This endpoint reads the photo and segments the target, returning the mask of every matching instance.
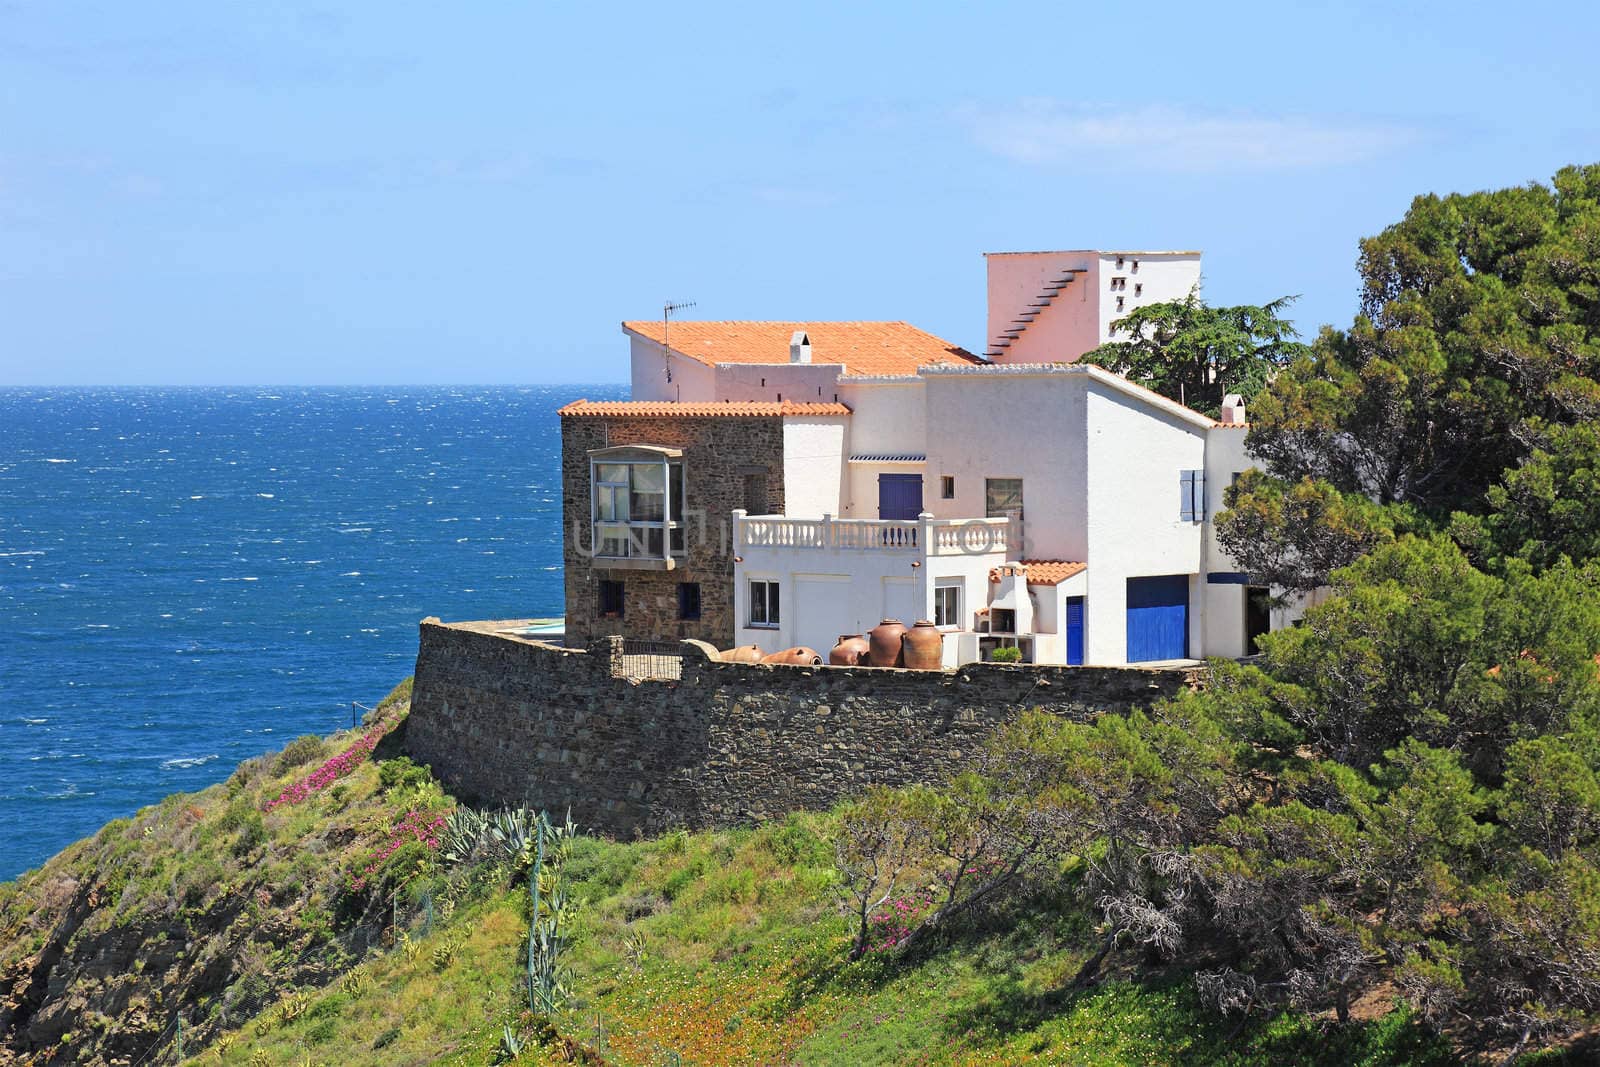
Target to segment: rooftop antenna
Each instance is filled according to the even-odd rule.
[[[681,301],[675,302],[669,301],[663,304],[663,352],[665,365],[666,381],[671,384],[673,379],[672,372],[671,350],[669,343],[670,318],[673,313],[695,307],[696,303],[692,301]]]

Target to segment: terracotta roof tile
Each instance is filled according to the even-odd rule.
[[[673,321],[669,335],[672,351],[708,365],[723,363],[787,364],[790,360],[789,344],[794,331],[805,330],[811,342],[813,363],[842,364],[849,375],[912,375],[921,366],[944,363],[983,364],[981,360],[968,351],[902,321],[789,322],[774,321]],[[623,329],[659,343],[663,342],[662,322],[652,320],[623,321]]]
[[[1250,425],[1248,422],[1221,422],[1219,421],[1214,423],[1214,428],[1223,429],[1249,429]]]
[[[1021,560],[1026,568],[1027,585],[1055,586],[1086,569],[1086,563],[1070,561],[1033,560]],[[989,576],[991,583],[999,580],[998,569],[991,569]]]
[[[565,406],[557,412],[562,416],[590,417],[613,416],[644,417],[763,417],[849,415],[851,410],[842,403],[758,402],[719,402],[685,403],[665,401],[623,401],[595,402],[581,399]]]

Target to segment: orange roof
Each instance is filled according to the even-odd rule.
[[[1027,585],[1055,586],[1086,569],[1086,564],[1081,562],[1042,560],[1021,560],[1025,567]],[[991,569],[989,576],[991,583],[999,580],[998,569]]]
[[[755,321],[685,321],[671,323],[669,339],[673,351],[703,363],[784,364],[790,363],[789,343],[794,332],[804,330],[811,342],[813,363],[842,364],[849,375],[913,375],[920,366],[942,363],[982,364],[981,360],[968,351],[901,321],[807,322]],[[663,323],[652,320],[623,321],[624,330],[663,344]]]
[[[850,409],[842,403],[758,402],[717,402],[689,403],[665,401],[625,401],[595,402],[581,399],[560,408],[557,415],[588,417],[613,416],[644,417],[698,417],[729,416],[758,417],[844,415],[850,414]]]

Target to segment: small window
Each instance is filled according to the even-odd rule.
[[[1118,256],[1116,259],[1116,268],[1120,270],[1123,268],[1125,261],[1124,257]]]
[[[950,500],[955,498],[955,477],[946,475],[941,477],[941,499]]]
[[[1131,271],[1136,273],[1139,269],[1139,260],[1133,260],[1131,267]]]
[[[780,622],[779,603],[779,582],[771,580],[751,580],[749,584],[750,598],[749,624],[751,627],[776,628]]]
[[[598,585],[599,611],[602,618],[622,618],[624,613],[624,583],[616,580],[599,580]]]
[[[1011,511],[1021,511],[1023,507],[1023,483],[1021,478],[987,478],[985,482],[985,495],[986,517],[1004,517]]]
[[[1190,522],[1203,522],[1206,517],[1204,472],[1200,470],[1188,470],[1180,472],[1180,520]]]
[[[751,515],[764,515],[768,513],[767,476],[766,471],[744,474],[743,501],[746,512]]]
[[[961,599],[962,587],[958,584],[938,585],[934,591],[934,621],[936,626],[956,628],[961,627]]]
[[[1125,298],[1119,295],[1116,299],[1116,309],[1119,311],[1124,310],[1124,304]]]
[[[1142,283],[1136,283],[1135,285],[1134,294],[1136,298],[1142,295]]]
[[[699,583],[682,583],[677,586],[678,608],[678,619],[685,621],[692,621],[701,619],[701,588]]]

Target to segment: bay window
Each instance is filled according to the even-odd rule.
[[[670,565],[672,557],[685,555],[683,519],[684,481],[680,450],[647,446],[625,446],[590,452],[594,556],[611,560],[662,561]]]

